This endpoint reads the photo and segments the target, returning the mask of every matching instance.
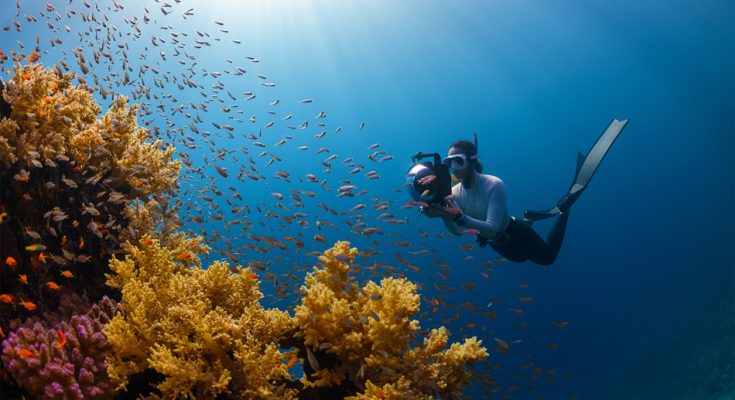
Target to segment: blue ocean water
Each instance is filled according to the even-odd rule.
[[[498,314],[494,321],[462,309],[459,321],[447,324],[458,340],[463,334],[480,336],[489,347],[495,347],[494,337],[520,341],[507,352],[490,353],[499,398],[670,399],[735,399],[735,63],[735,3],[724,1],[533,2],[529,1],[272,1],[182,1],[179,9],[195,8],[196,14],[185,21],[178,15],[160,15],[157,2],[128,4],[114,18],[137,15],[147,6],[156,21],[142,28],[166,38],[160,27],[169,25],[202,41],[192,30],[215,32],[212,20],[223,22],[230,38],[242,39],[242,48],[216,41],[192,53],[198,70],[219,71],[243,64],[251,75],[262,74],[278,86],[253,102],[222,100],[243,105],[247,116],[258,114],[258,123],[247,129],[266,138],[270,147],[287,131],[261,128],[270,119],[268,102],[278,97],[284,103],[277,116],[293,113],[295,125],[325,110],[329,133],[322,142],[303,141],[312,148],[306,153],[284,147],[272,168],[320,174],[312,153],[323,144],[333,154],[361,156],[364,164],[370,144],[379,143],[395,159],[375,165],[382,178],[367,183],[342,171],[320,176],[337,188],[340,179],[354,179],[380,199],[395,201],[391,209],[411,223],[390,228],[397,236],[362,238],[312,203],[304,212],[340,223],[341,231],[323,231],[328,242],[347,238],[359,247],[380,249],[377,259],[395,264],[394,253],[400,252],[423,272],[408,276],[422,285],[427,298],[441,294],[431,284],[447,284],[457,289],[447,299],[453,304],[470,303]],[[631,119],[585,192],[573,208],[561,253],[553,266],[509,263],[494,264],[491,279],[484,279],[476,261],[499,258],[491,249],[458,250],[473,238],[420,238],[416,228],[435,234],[444,230],[440,222],[419,217],[412,209],[399,214],[398,206],[409,199],[401,185],[415,151],[445,151],[452,141],[477,133],[485,171],[505,181],[511,215],[552,206],[572,182],[577,151],[586,152],[612,118]],[[254,205],[258,201],[272,202],[271,191],[286,193],[295,182],[271,180],[264,185],[230,178],[211,181],[221,190],[231,184]],[[129,60],[135,71],[143,63],[182,73],[168,49],[168,62],[159,61],[159,50],[148,42],[130,41]],[[12,48],[19,39],[28,46],[39,35],[48,36],[45,26],[39,24],[2,35],[2,48]],[[190,151],[192,161],[203,159],[236,172],[239,161],[217,164],[206,144]],[[345,209],[369,199],[337,199],[313,185],[319,199]],[[234,94],[261,88],[224,75],[219,80]],[[204,117],[203,130],[213,130],[210,121],[225,122],[226,115],[215,101]],[[437,275],[432,257],[441,257],[451,268],[449,283]],[[432,255],[412,256],[390,242],[411,240],[410,250],[429,249]],[[6,1],[0,8],[4,26],[15,16],[15,4]],[[179,104],[199,101],[198,91],[177,94]],[[263,231],[289,234],[265,216]],[[238,144],[216,135],[211,138],[222,148],[237,149]],[[314,263],[300,253],[283,255],[290,263]],[[521,365],[530,363],[545,370],[536,380]],[[237,247],[248,240],[235,231],[228,237]],[[63,45],[41,59],[53,64]],[[550,220],[533,225],[545,237]],[[180,113],[169,117],[185,126],[190,123]],[[323,250],[326,245],[309,241],[307,250]],[[209,181],[192,174],[185,185]],[[463,290],[460,282],[475,281],[475,290]],[[552,322],[568,321],[568,328],[559,331]],[[532,303],[519,304],[518,296],[533,296]],[[165,130],[163,117],[149,123]],[[313,119],[309,137],[319,132]],[[242,251],[243,259],[262,256]],[[471,322],[484,329],[461,328]],[[488,393],[476,386],[467,393]],[[303,98],[315,99],[313,103],[297,104]],[[198,202],[193,188],[187,199]],[[506,310],[521,307],[522,316]],[[73,30],[87,29],[80,22]]]

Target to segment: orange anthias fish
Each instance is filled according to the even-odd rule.
[[[26,274],[22,274],[20,275],[19,276],[19,281],[24,284],[27,284],[27,276]]]
[[[144,245],[149,246],[153,244],[153,239],[149,237],[147,237],[147,238],[143,240],[143,244],[146,244]]]
[[[48,281],[47,283],[46,281],[46,286],[50,289],[55,290],[59,290],[61,287],[56,283],[52,281]]]
[[[7,303],[12,303],[13,297],[11,294],[1,294],[0,297],[0,302]]]
[[[14,258],[9,256],[9,257],[6,258],[5,263],[7,265],[11,267],[13,267],[17,266],[17,262]]]
[[[60,272],[63,277],[70,278],[74,277],[74,276],[72,272],[67,270],[64,270]]]
[[[182,253],[176,257],[177,260],[182,261],[188,260],[191,259],[192,255],[191,254],[187,252],[184,252]]]
[[[59,339],[59,340],[55,345],[56,348],[59,349],[63,348],[63,346],[67,343],[67,339],[63,331],[59,330],[57,331]]]
[[[22,349],[17,350],[17,354],[26,359],[32,357],[36,355],[33,352],[26,348],[22,348]]]
[[[18,303],[29,311],[33,311],[36,310],[37,306],[33,303],[29,301],[25,301]]]

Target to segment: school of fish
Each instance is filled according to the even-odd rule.
[[[478,249],[469,236],[452,251],[458,255],[451,260],[435,255],[451,235],[436,224],[436,233],[408,227],[420,204],[408,200],[403,185],[381,181],[386,170],[407,167],[392,160],[408,159],[408,155],[391,153],[382,144],[369,142],[369,125],[364,121],[343,126],[333,123],[317,98],[305,96],[291,98],[279,90],[278,84],[262,71],[261,60],[248,52],[243,40],[231,37],[225,22],[213,21],[209,27],[185,25],[198,11],[183,4],[187,1],[146,1],[144,6],[113,0],[109,2],[78,0],[47,2],[38,9],[17,0],[17,14],[1,16],[0,74],[9,75],[13,64],[39,62],[58,71],[75,73],[77,83],[87,86],[103,105],[117,94],[124,94],[140,105],[138,118],[152,137],[175,145],[184,167],[177,204],[188,229],[203,236],[214,250],[212,256],[250,265],[272,286],[263,291],[274,305],[292,303],[305,273],[328,243],[346,238],[362,250],[361,280],[378,279],[384,275],[407,276],[421,288],[424,311],[419,318],[423,325],[450,324],[461,332],[484,336],[495,345],[494,352],[501,354],[528,340],[535,340],[542,348],[553,349],[555,345],[523,333],[527,323],[518,322],[517,337],[505,338],[494,336],[495,319],[504,315],[517,322],[533,299],[526,284],[518,284],[515,299],[489,298],[476,289],[492,276],[494,266],[508,260],[491,257],[488,250]],[[84,242],[63,254],[48,254],[42,242],[26,247],[38,263],[85,263]],[[530,361],[504,373],[533,380],[553,380],[556,369],[537,367]],[[58,280],[39,283],[49,290],[64,290],[63,280],[76,278],[70,270],[63,270]],[[34,43],[16,42],[12,49],[8,35],[28,31],[35,33]],[[0,303],[14,303],[32,312],[36,305],[0,293]],[[499,387],[483,376],[479,382],[494,392],[510,393],[521,386]],[[457,289],[474,293],[475,302],[453,302]],[[67,218],[65,211],[58,208],[47,216],[57,222]],[[15,268],[16,259],[0,260],[0,268]],[[212,60],[211,47],[221,48],[222,60]],[[91,215],[100,214],[92,202],[82,211]],[[106,227],[96,225],[86,228],[102,236]],[[200,64],[202,57],[221,68],[212,69]],[[568,321],[552,322],[557,330],[567,329]],[[125,202],[124,198],[111,193],[110,202]],[[17,276],[21,284],[29,284],[26,275]],[[431,174],[422,184],[428,185],[436,178]],[[67,341],[59,330],[59,347]],[[16,180],[30,179],[21,171]]]

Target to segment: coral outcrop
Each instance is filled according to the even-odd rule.
[[[86,87],[72,85],[73,76],[69,74],[59,74],[35,64],[23,66],[15,65],[13,78],[8,82],[2,98],[12,107],[10,117],[0,120],[0,162],[9,167],[17,163],[23,168],[54,166],[58,160],[72,160],[81,168],[89,171],[86,178],[95,184],[101,180],[123,194],[142,196],[170,190],[175,187],[180,171],[180,162],[173,160],[174,146],[163,148],[161,141],[151,141],[147,130],[137,124],[137,105],[128,108],[128,100],[123,96],[117,96],[108,112],[98,119],[101,108]]]
[[[448,332],[443,328],[432,330],[423,342],[410,346],[420,338],[418,321],[411,319],[418,311],[419,301],[415,285],[403,279],[384,278],[379,285],[371,281],[362,287],[356,282],[350,265],[358,251],[346,242],[339,242],[320,257],[320,265],[307,275],[302,298],[293,318],[279,310],[262,308],[257,275],[252,270],[218,261],[203,270],[180,256],[189,252],[182,244],[166,248],[156,239],[146,236],[122,260],[111,260],[108,284],[122,291],[121,311],[104,330],[113,347],[113,355],[108,361],[108,373],[121,390],[125,388],[130,378],[151,369],[164,376],[155,386],[163,397],[190,396],[207,399],[222,396],[229,398],[344,398],[352,394],[358,398],[369,398],[371,393],[394,394],[413,398],[438,394],[447,397],[457,396],[470,379],[469,364],[486,359],[488,353],[474,337],[448,346]],[[295,362],[294,353],[300,356],[305,374],[296,381],[287,371]]]
[[[134,246],[124,260],[112,260],[109,284],[122,291],[121,313],[104,329],[113,347],[113,355],[108,361],[108,374],[121,389],[132,375],[151,368],[166,376],[156,387],[164,397],[186,396],[200,398],[213,398],[225,393],[235,398],[253,398],[294,397],[294,391],[276,383],[287,374],[284,364],[286,357],[279,349],[278,341],[292,326],[291,318],[284,311],[264,309],[259,303],[262,295],[258,290],[257,276],[249,268],[233,267],[224,262],[216,262],[205,269],[188,267],[188,258],[197,256],[181,246],[170,248],[162,247],[157,239],[145,237],[140,247]]]
[[[379,284],[369,282],[361,287],[355,280],[351,266],[357,253],[357,248],[349,248],[349,242],[338,242],[320,257],[320,264],[308,275],[302,288],[305,293],[295,312],[297,336],[303,337],[308,356],[307,373],[302,380],[307,387],[343,386],[348,393],[351,386],[360,389],[380,388],[383,393],[401,392],[402,396],[417,397],[438,394],[449,397],[459,395],[463,386],[469,383],[471,376],[465,365],[486,359],[488,354],[475,337],[449,345],[446,328],[433,329],[422,343],[411,348],[411,343],[418,337],[419,321],[412,319],[419,311],[419,297],[416,293],[416,286],[404,279],[386,278]],[[326,356],[336,356],[329,367],[322,366],[315,355],[318,351]]]
[[[177,187],[180,163],[173,160],[174,148],[152,140],[146,130],[136,125],[137,106],[129,106],[125,97],[117,97],[105,115],[99,116],[101,109],[86,86],[72,84],[73,75],[42,68],[38,64],[18,65],[13,68],[14,74],[0,91],[0,252],[0,336],[21,338],[9,321],[33,318],[33,326],[24,326],[24,332],[41,327],[53,329],[64,295],[85,293],[93,303],[106,295],[116,298],[120,294],[105,285],[108,262],[113,254],[125,252],[124,241],[136,242],[143,232],[154,231],[156,223],[164,223],[168,231],[179,228],[169,197]],[[49,374],[44,369],[26,368],[16,374],[0,374],[0,379],[18,378],[17,385],[34,388],[26,382],[48,379],[34,374]],[[39,342],[32,344],[32,334],[22,336],[28,348],[44,348],[53,337],[35,332]],[[77,304],[74,315],[85,315],[91,306],[90,301]],[[105,368],[97,367],[95,380],[106,380]],[[170,240],[186,243],[187,239],[180,235],[172,235]],[[137,217],[146,213],[150,224]]]
[[[110,347],[102,331],[116,311],[115,301],[105,297],[83,314],[56,320],[50,318],[43,320],[36,317],[28,319],[22,323],[16,319],[13,330],[2,344],[2,356],[3,364],[20,387],[36,398],[53,399],[80,399],[95,398],[100,399],[111,398],[115,391],[107,377],[105,359]]]

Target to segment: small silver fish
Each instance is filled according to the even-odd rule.
[[[314,370],[318,371],[320,368],[318,361],[310,349],[308,347],[306,348],[307,354],[307,359],[310,365]]]

